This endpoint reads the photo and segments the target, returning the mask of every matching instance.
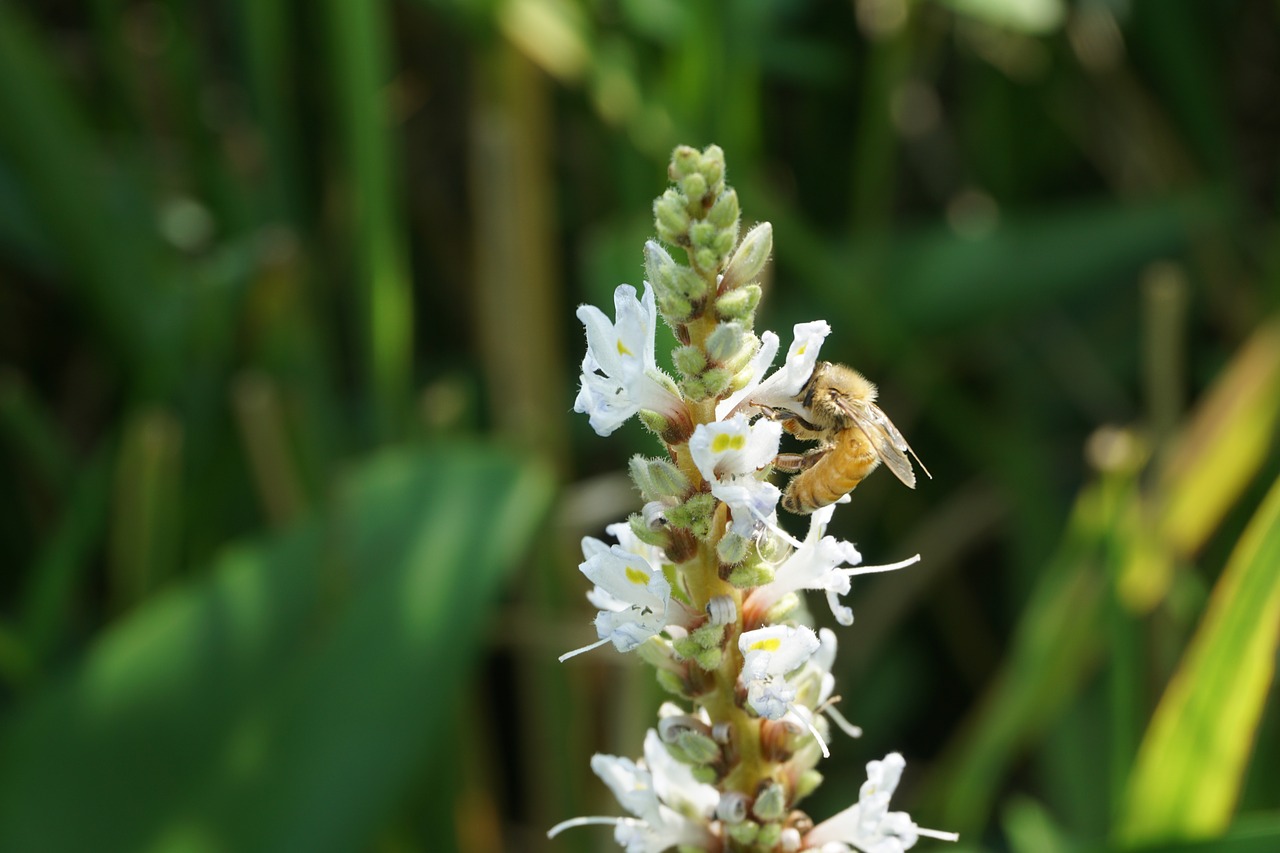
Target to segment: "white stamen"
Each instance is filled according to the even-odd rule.
[[[632,822],[632,819],[620,817],[593,816],[574,818],[561,822],[550,829],[547,834],[548,839],[552,839],[566,829],[589,825],[607,825],[616,826],[623,823]]]
[[[607,637],[586,646],[573,650],[558,657],[559,662],[563,662],[571,658],[599,647],[609,642],[611,638]]]

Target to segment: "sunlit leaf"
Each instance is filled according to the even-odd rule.
[[[1274,671],[1277,645],[1280,635],[1280,484],[1278,480],[1244,532],[1214,589],[1205,616],[1155,712],[1140,749],[1118,827],[1118,838],[1127,842],[1210,837],[1224,832],[1233,812]]]

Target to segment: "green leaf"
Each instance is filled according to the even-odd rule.
[[[429,767],[432,790],[449,791],[454,769],[431,765],[445,737],[503,573],[525,547],[548,502],[548,477],[490,449],[473,446],[379,455],[348,479],[327,513],[263,543],[232,548],[196,583],[152,599],[106,633],[76,670],[14,710],[0,728],[0,849],[45,851],[268,850],[346,851],[363,848],[414,775]]]
[[[1128,843],[1212,837],[1225,831],[1234,809],[1274,671],[1277,644],[1280,639],[1280,481],[1276,482],[1245,530],[1213,592],[1203,620],[1159,704],[1141,745],[1117,829],[1117,838]]]
[[[1165,843],[1137,848],[1126,848],[1134,853],[1273,853],[1280,848],[1280,813],[1252,815],[1238,820],[1223,837],[1202,841]]]

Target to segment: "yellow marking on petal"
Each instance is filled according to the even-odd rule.
[[[760,651],[775,652],[781,645],[781,638],[769,638],[754,642],[748,647],[748,651]]]
[[[797,350],[797,355],[803,355],[807,349],[807,345],[801,345]]]
[[[714,453],[721,453],[729,449],[740,450],[745,446],[746,437],[740,434],[734,435],[723,433],[719,433],[713,440],[711,448]]]
[[[628,566],[625,570],[625,577],[631,582],[638,585],[646,585],[650,578],[641,570]]]
[[[617,349],[619,354],[629,356],[634,355],[623,343],[621,339],[618,339],[617,344]]]

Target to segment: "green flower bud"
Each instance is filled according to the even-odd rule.
[[[813,793],[823,782],[823,776],[818,770],[810,768],[801,773],[797,780],[794,795],[794,801],[797,803],[802,799]]]
[[[734,356],[723,364],[724,368],[731,371],[735,374],[732,384],[735,389],[742,387],[738,384],[739,372],[748,365],[751,359],[756,353],[760,344],[759,338],[749,332],[744,335],[744,341]]]
[[[706,650],[689,636],[673,639],[672,646],[675,652],[680,658],[685,660],[693,658],[698,654]]]
[[[772,249],[772,227],[769,222],[759,224],[749,231],[728,264],[720,284],[721,291],[726,292],[737,288],[754,280],[762,271],[767,262]]]
[[[721,194],[708,213],[707,220],[716,227],[720,229],[737,228],[740,213],[738,198],[735,190],[731,189]]]
[[[681,385],[682,392],[687,399],[698,401],[705,399],[709,396],[705,385],[699,377],[690,377],[682,380]]]
[[[690,345],[677,347],[672,353],[673,362],[678,372],[687,377],[695,376],[701,373],[707,366],[706,354],[698,347]]]
[[[760,300],[762,292],[759,284],[748,284],[725,293],[716,299],[715,306],[718,317],[722,320],[736,320],[747,321],[752,315]]]
[[[689,637],[703,649],[722,648],[724,641],[724,626],[710,623],[706,623],[690,633]]]
[[[719,258],[717,254],[713,249],[708,247],[699,249],[693,252],[693,261],[698,268],[709,272],[716,272],[719,268]]]
[[[666,514],[669,524],[676,527],[690,530],[700,538],[705,538],[709,534],[711,522],[715,509],[715,498],[710,492],[701,492],[696,494],[683,503],[668,510]]]
[[[648,410],[640,410],[639,417],[642,423],[652,432],[660,436],[666,432],[671,428],[671,424],[669,420],[659,413]]]
[[[734,358],[742,347],[746,336],[745,331],[741,324],[734,322],[719,323],[706,339],[706,355],[715,363],[725,363]]]
[[[695,172],[681,178],[679,184],[681,192],[694,204],[699,204],[708,191],[708,181],[701,173]]]
[[[686,684],[683,678],[675,672],[665,669],[658,669],[656,672],[656,680],[659,686],[666,692],[675,696],[686,699],[692,698],[686,688]]]
[[[718,232],[714,225],[705,221],[698,221],[691,224],[688,230],[690,242],[696,248],[711,246],[716,237]]]
[[[690,223],[685,198],[673,189],[668,189],[662,196],[655,200],[653,209],[656,229],[663,240],[674,245],[688,245],[687,233]]]
[[[639,513],[632,513],[627,520],[631,530],[636,537],[647,544],[663,548],[667,546],[669,537],[665,529],[650,527]]]
[[[711,243],[712,247],[726,262],[736,243],[738,235],[736,223],[731,227],[724,228],[717,231]]]
[[[707,396],[712,397],[720,396],[728,389],[732,376],[729,371],[719,368],[712,368],[705,371],[702,376],[702,380]]]
[[[753,807],[753,814],[764,823],[768,823],[781,820],[785,816],[787,808],[786,793],[783,787],[776,782],[768,782],[757,795]]]
[[[721,563],[727,565],[737,565],[746,559],[750,545],[750,540],[732,531],[728,531],[717,545],[717,555]]]
[[[718,780],[719,774],[715,768],[708,766],[692,767],[692,774],[695,780],[707,784],[715,784]],[[706,851],[693,848],[686,853],[706,853]],[[686,850],[683,846],[681,849]]]
[[[698,170],[702,164],[702,155],[695,149],[689,146],[681,145],[674,149],[669,167],[669,176],[672,181],[677,181],[682,177]]]
[[[657,308],[667,322],[672,326],[687,324],[695,315],[694,308],[691,302],[681,294],[672,292],[658,294],[656,298]]]
[[[695,765],[707,765],[717,761],[722,757],[721,747],[710,736],[694,730],[686,730],[678,733],[675,745],[690,759],[687,763]]]
[[[641,660],[661,671],[674,671],[678,666],[673,660],[673,650],[670,642],[664,638],[655,636],[640,644],[635,650]]]
[[[766,622],[773,624],[779,623],[789,620],[800,606],[801,602],[796,593],[790,592],[783,596],[772,606],[766,611]]]
[[[647,458],[638,454],[629,459],[629,468],[631,476],[645,501],[654,501],[667,497],[683,495],[689,488],[690,484],[687,477],[669,460],[657,458]]]
[[[717,145],[712,144],[703,150],[701,157],[700,169],[710,187],[717,189],[723,185],[725,173],[725,159],[723,150]]]
[[[730,584],[739,589],[749,589],[766,584],[772,581],[774,577],[774,570],[766,565],[759,563],[746,564],[735,567],[728,578]]]
[[[694,656],[694,660],[703,670],[710,671],[717,670],[720,666],[723,656],[723,651],[719,648],[714,648],[701,651]]]
[[[733,824],[726,824],[726,831],[730,838],[739,845],[753,845],[758,837],[760,828],[759,824],[751,820],[746,820],[739,823]]]
[[[778,844],[781,839],[781,835],[783,828],[782,824],[778,822],[763,825],[757,837],[755,843],[759,849],[771,850]]]

